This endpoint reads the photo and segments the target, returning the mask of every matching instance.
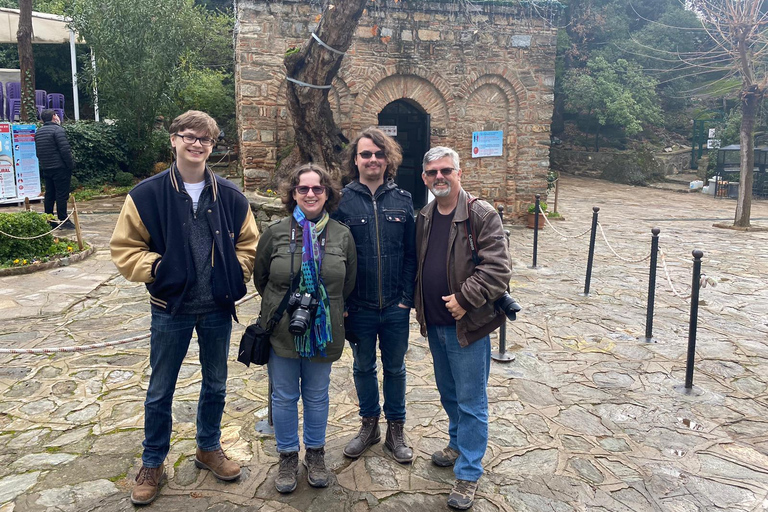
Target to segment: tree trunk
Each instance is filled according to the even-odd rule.
[[[329,89],[320,89],[300,85],[289,81],[287,87],[288,108],[291,115],[295,133],[295,147],[293,156],[285,160],[277,172],[278,177],[285,174],[288,162],[313,162],[323,166],[338,178],[340,174],[340,154],[347,140],[335,123],[328,99]],[[286,56],[284,62],[287,77],[309,84],[322,86],[331,84],[340,67],[343,56],[322,46],[311,37],[300,51]],[[338,0],[326,7],[315,33],[320,40],[328,46],[340,52],[346,52],[351,45],[360,17],[368,0]]]
[[[21,93],[20,119],[25,122],[36,119],[35,94],[35,79],[34,58],[32,48],[32,0],[19,0],[20,15],[17,34],[18,50],[20,67]]]
[[[740,227],[750,227],[750,222],[754,163],[754,139],[753,135],[756,115],[763,97],[763,92],[758,85],[751,85],[742,91],[742,119],[740,129],[740,175],[739,190],[734,225]]]

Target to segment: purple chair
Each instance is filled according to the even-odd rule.
[[[8,98],[8,115],[9,121],[14,122],[18,117],[20,120],[20,115],[21,99],[15,98]]]
[[[42,110],[47,109],[47,92],[44,90],[35,90],[35,105],[37,112],[37,116],[39,120]]]
[[[5,119],[5,103],[4,99],[2,82],[0,82],[0,119]]]
[[[17,108],[17,116],[20,111],[21,89],[20,82],[6,82],[6,102],[8,118],[9,120],[13,121],[14,119],[13,115],[12,100],[18,100],[19,105]]]
[[[64,120],[64,111],[65,99],[63,94],[59,93],[49,93],[47,96],[47,108],[53,109],[59,116],[60,120]]]

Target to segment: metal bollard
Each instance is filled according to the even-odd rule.
[[[691,389],[693,385],[693,377],[697,326],[698,306],[700,286],[701,270],[701,260],[704,254],[702,250],[694,250],[692,254],[694,258],[693,267],[691,298],[691,305],[689,327],[688,347],[686,368],[685,389]]]
[[[600,208],[595,206],[593,209],[593,214],[589,250],[586,275],[584,291],[583,295],[588,297],[589,293],[590,285],[593,261],[594,257],[594,251],[596,236],[596,232],[598,220],[598,213]]]
[[[541,194],[536,194],[535,199],[535,212],[536,214],[534,220],[533,250],[533,257],[532,268],[537,268],[537,245],[538,243],[539,221],[540,195]]]
[[[515,360],[515,355],[506,353],[506,318],[499,328],[499,350],[491,353],[491,358],[496,361],[501,362],[510,362]],[[509,247],[510,230],[504,230],[507,243]],[[500,205],[499,210],[500,217],[502,215],[503,209]]]
[[[660,229],[656,227],[651,230],[652,234],[652,238],[650,262],[649,279],[647,305],[646,321],[645,342],[652,342],[652,335],[653,321],[655,294],[657,263],[659,237]]]
[[[268,378],[268,424],[270,427],[274,427],[273,420],[273,412],[272,395],[273,387],[271,378]]]

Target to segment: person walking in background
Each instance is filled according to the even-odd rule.
[[[378,128],[365,129],[347,148],[346,162],[350,183],[344,188],[341,202],[334,218],[349,226],[356,244],[358,256],[358,279],[348,303],[347,327],[351,332],[354,361],[353,372],[360,407],[361,425],[358,434],[345,446],[344,453],[349,458],[358,458],[373,444],[381,441],[379,418],[381,413],[376,360],[377,338],[383,367],[384,413],[388,424],[385,445],[398,463],[413,462],[413,451],[404,432],[406,416],[405,398],[406,388],[405,356],[408,346],[410,310],[413,306],[413,293],[416,268],[415,229],[411,194],[397,187],[393,179],[402,159],[401,147]]]
[[[40,117],[44,124],[35,132],[35,140],[36,154],[45,184],[44,209],[46,214],[53,214],[55,203],[58,222],[50,221],[53,228],[62,223],[61,227],[65,229],[75,229],[74,224],[68,219],[67,204],[69,198],[72,172],[74,164],[70,147],[65,131],[60,125],[60,119],[53,109],[42,110]]]
[[[505,321],[505,314],[495,309],[494,301],[505,293],[511,276],[510,263],[501,221],[494,208],[486,202],[472,198],[461,186],[461,172],[458,154],[448,147],[434,147],[424,155],[422,180],[436,198],[421,210],[416,221],[416,238],[418,261],[416,292],[416,315],[422,334],[427,337],[433,360],[435,378],[443,406],[449,418],[449,444],[432,455],[432,462],[439,467],[453,466],[456,480],[448,498],[449,507],[464,510],[473,505],[478,480],[483,473],[482,460],[488,443],[488,411],[487,388],[490,366],[490,333]],[[471,232],[478,257],[475,263],[469,238]]]
[[[332,363],[340,358],[344,345],[344,303],[354,287],[357,266],[354,242],[348,228],[328,216],[338,205],[340,192],[327,171],[317,165],[307,164],[296,168],[281,186],[284,203],[289,216],[267,225],[258,245],[253,282],[262,297],[260,317],[264,323],[272,318],[287,297],[300,298],[298,302],[290,302],[271,335],[268,369],[272,387],[272,406],[275,437],[279,456],[279,471],[274,485],[279,493],[289,493],[296,489],[300,446],[298,428],[298,398],[303,398],[303,437],[308,483],[314,487],[328,487],[330,475],[325,465],[325,437],[329,411],[329,388]]]
[[[226,397],[227,369],[232,318],[236,318],[235,301],[243,297],[253,268],[259,234],[248,200],[233,183],[215,175],[206,163],[219,132],[216,121],[204,112],[190,110],[174,119],[169,130],[175,161],[170,168],[137,184],[127,196],[110,243],[112,261],[128,281],[145,282],[150,295],[151,311],[150,365],[152,370],[146,397],[142,464],[131,495],[132,504],[147,505],[155,499],[165,475],[164,462],[169,451],[172,428],[172,402],[178,376],[194,330],[197,334],[202,381],[198,404],[195,464],[200,468],[209,470],[219,479],[229,481],[241,477],[241,467],[226,456],[220,445],[221,423]]]

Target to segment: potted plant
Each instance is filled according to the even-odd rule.
[[[527,225],[528,228],[534,229],[535,225],[536,213],[536,207],[535,203],[528,206]],[[540,211],[539,213],[538,228],[542,230],[546,222],[544,215]],[[541,200],[539,203],[541,209],[545,214],[547,211],[547,204]]]

